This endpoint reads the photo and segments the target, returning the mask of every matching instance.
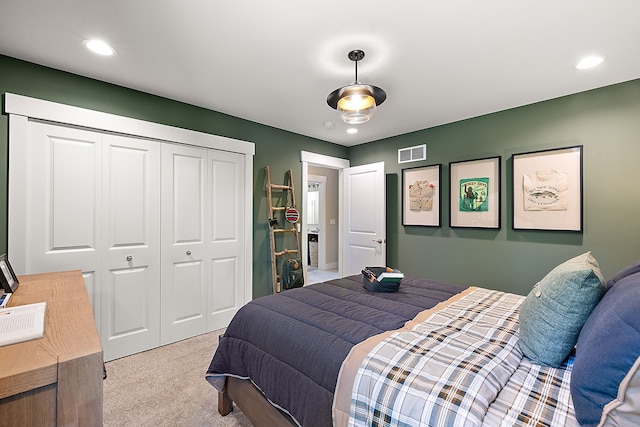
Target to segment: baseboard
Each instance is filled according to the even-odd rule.
[[[337,262],[327,263],[323,264],[321,268],[319,266],[319,269],[324,270],[337,270],[338,268],[338,262],[336,261]]]

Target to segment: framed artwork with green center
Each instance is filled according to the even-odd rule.
[[[501,156],[449,163],[450,210],[449,211],[450,227],[485,228],[501,229],[501,199],[500,195],[501,181]]]

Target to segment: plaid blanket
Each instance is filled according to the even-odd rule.
[[[349,426],[475,426],[488,425],[545,425],[545,420],[572,419],[572,414],[556,418],[541,407],[549,404],[547,397],[566,402],[568,398],[568,384],[562,389],[563,380],[570,375],[570,368],[553,371],[549,368],[532,369],[531,363],[522,368],[523,356],[517,344],[518,314],[520,304],[525,297],[486,289],[474,288],[467,294],[408,328],[391,334],[374,347],[364,359],[355,376],[352,392],[349,419]],[[553,405],[566,410],[572,404]],[[538,381],[531,381],[530,375],[537,375]],[[521,397],[524,388],[529,397]],[[491,406],[490,417],[485,417]]]
[[[497,426],[505,427],[518,426],[552,427],[556,426],[569,427],[578,427],[569,389],[571,373],[574,359],[572,355],[560,368],[552,368],[534,364],[524,357],[520,365],[496,399],[490,406],[482,425],[490,427]]]

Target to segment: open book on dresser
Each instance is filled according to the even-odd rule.
[[[40,303],[28,304],[19,306],[4,308],[0,309],[0,346],[4,346],[34,339],[42,338],[44,333],[44,322],[46,303],[41,301]]]

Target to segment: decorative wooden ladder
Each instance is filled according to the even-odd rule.
[[[292,170],[288,169],[287,176],[288,185],[272,184],[270,173],[270,166],[265,167],[268,210],[268,219],[270,239],[270,246],[272,273],[273,292],[277,293],[282,290],[281,281],[282,277],[278,260],[279,257],[289,254],[301,254],[299,232],[295,223],[298,219],[299,214],[295,208],[295,191]],[[273,190],[282,190],[288,192],[285,203],[290,200],[291,206],[273,206]],[[285,236],[290,233],[295,237],[295,249],[287,249],[285,243],[289,240]],[[282,250],[278,251],[276,247],[276,235],[282,235],[282,244],[286,247]],[[294,222],[288,221],[286,217],[291,214],[296,217]],[[276,213],[281,214],[276,217]],[[291,227],[287,228],[288,223]]]

